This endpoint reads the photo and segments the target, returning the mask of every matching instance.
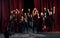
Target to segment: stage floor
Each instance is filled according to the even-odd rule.
[[[58,32],[54,32],[50,33],[52,32],[46,32],[48,33],[44,33],[36,34],[24,34],[16,33],[10,36],[10,38],[60,38],[60,33]],[[0,34],[0,38],[4,38],[4,35],[2,34]]]

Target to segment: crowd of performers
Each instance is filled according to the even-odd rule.
[[[55,27],[55,7],[54,7],[50,9],[48,9],[44,8],[44,9],[45,10],[40,13],[35,7],[32,12],[31,14],[30,10],[29,8],[27,12],[23,12],[24,10],[23,8],[20,12],[18,9],[11,11],[10,16],[10,20],[9,24],[10,22],[9,28],[10,26],[10,31],[13,32],[17,32],[24,33],[26,31],[28,34],[30,30],[34,33],[47,32],[51,32],[52,30],[53,24]]]

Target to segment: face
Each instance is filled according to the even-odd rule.
[[[27,10],[30,11],[30,9]]]
[[[46,11],[46,8],[43,9]]]
[[[23,14],[26,15],[26,13]]]
[[[17,14],[17,10],[15,13]]]
[[[24,10],[23,8],[22,11]]]
[[[10,12],[13,14],[13,11]]]
[[[41,14],[42,17],[44,15],[42,11]]]

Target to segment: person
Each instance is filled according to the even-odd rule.
[[[30,8],[28,8],[27,15],[28,27],[29,30],[30,28]]]
[[[28,13],[30,13],[30,9],[28,9]]]
[[[33,16],[33,32],[34,34],[37,30],[36,25],[37,27],[37,21],[36,23],[37,15],[35,13]]]
[[[25,32],[26,30],[28,34],[28,24],[27,15],[28,14],[24,13],[24,20]]]
[[[29,29],[30,27],[29,31],[30,30],[33,32],[32,28],[33,30],[33,18],[32,14],[30,14],[29,21]]]
[[[4,37],[7,38],[9,38],[9,35],[12,35],[8,32],[8,28],[6,26],[4,32]]]
[[[14,32],[14,20],[13,17],[14,19],[14,14],[13,13],[15,12],[11,11],[9,23],[10,25],[9,24],[10,32]]]
[[[51,8],[52,14],[52,21],[54,25],[55,23],[55,6],[53,6],[52,10]]]
[[[46,28],[49,28],[47,29],[50,30],[49,25],[50,27],[49,15],[49,13],[45,7],[44,12],[44,16]],[[48,32],[49,32],[50,31],[48,31]]]
[[[52,24],[53,26],[52,17],[52,11],[49,12],[49,17],[50,25],[48,30],[49,32],[52,31]]]
[[[22,33],[23,33],[25,29],[24,26],[24,17],[22,15],[21,18],[19,21],[19,26],[18,24],[19,28],[19,32]]]
[[[41,26],[40,25],[40,16],[38,12],[37,15],[37,20],[36,18],[37,24],[37,33],[41,32],[40,31]]]
[[[44,18],[44,13],[42,11],[40,14],[40,20],[39,22],[40,24],[39,23],[40,27],[39,29],[41,30],[38,31],[43,32],[42,27],[43,29],[43,24],[45,19]]]
[[[17,32],[17,18],[18,12],[17,11],[18,9],[14,10],[13,11],[13,15],[14,27],[14,32]]]
[[[55,7],[51,8],[50,12],[49,12],[49,17],[50,19],[49,19],[50,20],[50,26],[49,27],[51,32],[52,31],[52,27],[55,28],[55,17],[54,17],[54,13],[55,13]],[[54,26],[54,27],[53,26]],[[55,29],[54,29],[55,30]]]

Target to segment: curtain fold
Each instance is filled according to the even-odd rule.
[[[1,0],[1,2],[0,2],[0,7],[1,7],[0,12],[2,13],[2,15],[0,15],[0,19],[2,19],[2,33],[4,30],[5,27],[8,26],[9,23],[9,13],[10,13],[10,11],[14,10],[14,9],[18,9],[20,10],[25,7],[23,7],[24,5],[23,5],[23,0]],[[55,11],[55,20],[57,21],[55,23],[56,24],[56,31],[60,31],[60,0],[34,0],[34,6],[35,6],[35,8],[37,8],[39,10],[39,12],[43,11],[43,8],[49,8],[50,9],[52,8],[52,6],[55,6],[56,9],[55,9],[56,11]],[[52,4],[54,4],[52,5]],[[2,17],[1,16],[2,16]]]
[[[2,5],[2,10],[1,8],[2,12],[2,32],[4,32],[4,28],[9,25],[9,15],[10,11],[17,9],[21,10],[23,6],[22,5],[22,0],[2,0],[1,4],[2,3],[1,7]]]
[[[55,7],[55,26],[56,24],[55,28],[56,26],[56,31],[60,31],[60,16],[59,18],[60,14],[59,12],[60,12],[59,8],[60,10],[60,1],[59,3],[60,0],[34,0],[35,9],[36,7],[40,12],[43,11],[43,8],[51,9],[54,5]]]

